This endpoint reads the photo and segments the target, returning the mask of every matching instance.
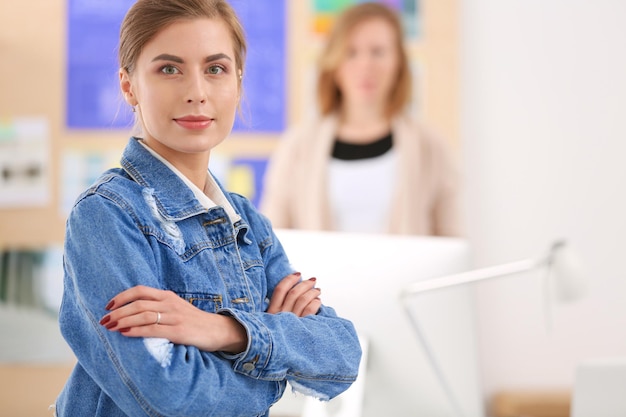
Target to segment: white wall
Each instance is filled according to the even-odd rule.
[[[582,260],[589,280],[586,298],[574,304],[555,307],[553,331],[547,332],[544,321],[540,273],[529,273],[476,285],[481,363],[486,394],[505,388],[571,387],[577,362],[586,357],[626,355],[626,132],[626,0],[461,0],[462,76],[462,138],[466,184],[466,220],[477,266],[485,266],[540,255],[555,238],[567,238]]]

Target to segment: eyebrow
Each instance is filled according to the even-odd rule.
[[[184,61],[183,59],[177,56],[169,54],[161,54],[154,58],[153,58],[152,62],[159,61],[170,61],[182,64]],[[221,59],[226,59],[232,62],[232,59],[227,55],[223,53],[218,53],[211,55],[207,56],[204,60],[205,63],[212,62]]]

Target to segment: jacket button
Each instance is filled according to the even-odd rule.
[[[244,370],[249,372],[255,369],[255,365],[253,363],[249,362],[243,364],[243,368]]]

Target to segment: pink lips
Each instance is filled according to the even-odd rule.
[[[194,130],[199,130],[204,129],[210,126],[213,121],[214,120],[205,116],[195,116],[189,115],[174,119],[178,124],[184,128]]]

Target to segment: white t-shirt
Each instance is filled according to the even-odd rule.
[[[328,176],[330,206],[335,230],[349,232],[387,233],[389,229],[393,187],[395,181],[398,158],[397,152],[393,148],[381,155],[371,158],[352,160],[342,160],[334,158],[330,160]]]

